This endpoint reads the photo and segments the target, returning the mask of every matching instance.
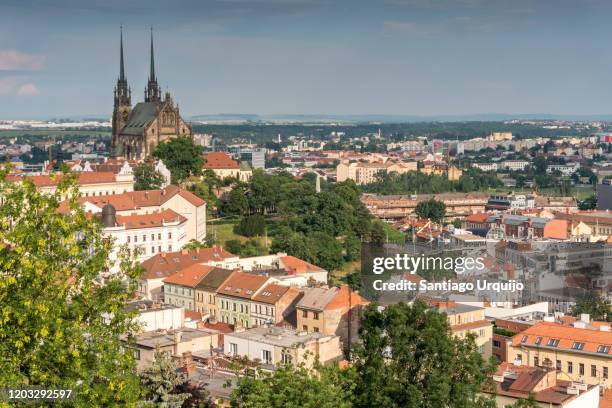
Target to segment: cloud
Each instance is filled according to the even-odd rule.
[[[28,83],[21,85],[17,91],[17,95],[22,96],[35,96],[39,94],[40,93],[37,87],[34,83]]]
[[[40,93],[35,83],[31,82],[28,77],[18,76],[8,76],[6,77],[0,77],[0,96],[34,96]]]
[[[0,71],[27,71],[40,70],[44,65],[45,59],[46,59],[44,55],[36,54],[30,54],[14,50],[0,50]]]

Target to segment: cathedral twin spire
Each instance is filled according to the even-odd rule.
[[[120,28],[120,71],[115,90],[115,101],[117,105],[126,105],[131,106],[131,90],[127,83],[127,80],[125,75],[123,46],[122,27]],[[151,27],[150,54],[150,72],[147,85],[145,89],[145,102],[157,102],[161,101],[161,93],[155,73],[154,57],[153,31]]]

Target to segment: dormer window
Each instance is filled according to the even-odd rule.
[[[599,345],[597,351],[599,353],[608,354],[609,352],[611,347],[608,345]]]
[[[551,347],[557,347],[559,343],[559,339],[550,338],[547,344],[547,345]]]
[[[577,350],[583,350],[585,344],[581,342],[574,342],[572,346],[572,349]]]
[[[535,341],[536,346],[537,345],[540,345],[542,340],[542,337],[540,336],[538,336]]]
[[[521,343],[525,343],[528,339],[528,336],[526,335],[524,335],[521,340]]]

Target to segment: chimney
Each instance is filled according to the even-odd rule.
[[[177,345],[181,342],[182,336],[182,332],[178,330],[174,332],[174,341],[176,344]]]
[[[196,365],[194,361],[193,360],[192,353],[191,351],[187,351],[182,353],[182,368],[185,375],[188,376],[196,372]]]

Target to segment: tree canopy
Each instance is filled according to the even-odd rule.
[[[424,201],[419,202],[416,207],[415,212],[419,217],[419,218],[432,220],[432,222],[441,223],[444,219],[446,212],[446,205],[444,202],[436,200],[432,197],[431,199]]]
[[[160,189],[164,182],[164,177],[158,172],[155,169],[150,163],[144,163],[137,166],[134,170],[134,191],[149,190]]]
[[[177,184],[194,175],[198,176],[202,174],[202,169],[204,162],[202,155],[201,148],[193,143],[192,138],[186,136],[171,139],[161,142],[156,148],[153,154],[155,158],[161,159],[170,171],[173,184]]]
[[[0,305],[0,387],[39,386],[46,388],[74,389],[74,405],[79,406],[134,406],[141,395],[138,377],[134,374],[134,352],[119,339],[133,332],[132,315],[126,311],[125,304],[134,289],[139,270],[124,251],[121,256],[121,273],[107,276],[102,284],[100,277],[107,271],[111,242],[102,236],[100,223],[85,215],[78,203],[74,176],[64,176],[54,194],[42,194],[28,179],[18,184],[7,182],[4,173],[0,173],[0,275]],[[69,211],[65,213],[58,212],[59,203],[65,196],[69,196]]]

